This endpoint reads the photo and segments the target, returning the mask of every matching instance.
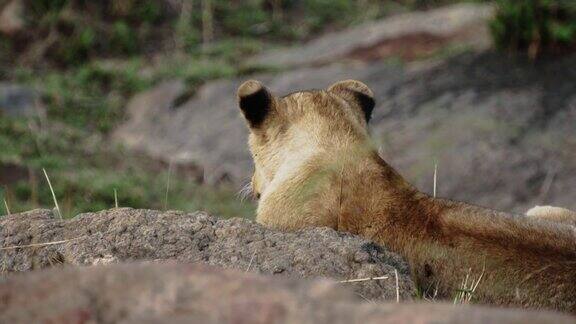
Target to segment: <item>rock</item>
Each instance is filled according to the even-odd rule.
[[[372,87],[376,95],[377,105],[371,125],[375,141],[380,145],[383,156],[409,180],[425,191],[432,193],[434,161],[438,163],[438,193],[442,196],[499,209],[520,213],[535,205],[547,204],[576,209],[573,191],[576,186],[576,127],[576,70],[572,68],[576,63],[576,56],[534,64],[491,53],[467,53],[448,59],[425,64],[419,63],[401,67],[384,63],[354,64],[339,64],[320,67],[295,69],[279,74],[265,74],[250,76],[261,80],[279,96],[300,89],[323,88],[338,80],[350,78],[362,80]],[[169,102],[178,102],[185,90],[176,82],[168,92],[163,86],[136,97],[129,106],[132,115],[136,115],[119,128],[114,136],[115,140],[164,160],[176,159],[202,167],[206,181],[212,183],[227,178],[239,184],[251,176],[252,166],[246,143],[247,130],[235,101],[236,88],[244,79],[210,82],[201,88],[195,97],[178,107],[172,107]],[[162,100],[164,105],[156,105],[157,100]]]
[[[5,83],[0,83],[0,116],[23,117],[41,117],[45,116],[45,108],[42,102],[41,97],[39,92],[31,88],[21,85]]]
[[[420,188],[431,193],[433,186],[433,164],[438,163],[438,195],[502,210],[520,213],[535,205],[548,204],[575,209],[574,190],[576,186],[576,120],[576,70],[568,68],[576,63],[576,55],[533,64],[490,53],[476,54],[470,53],[455,57],[438,65],[409,71],[393,88],[376,90],[378,106],[375,110],[372,123],[374,136],[381,144],[383,157]],[[369,84],[379,86],[383,76],[372,75],[363,79]]]
[[[568,316],[547,312],[525,311],[439,304],[395,304],[367,303],[346,289],[340,284],[323,280],[299,280],[257,275],[240,271],[225,270],[199,265],[169,263],[165,264],[144,264],[140,263],[83,268],[69,267],[62,270],[54,270],[15,275],[0,279],[0,321],[4,323],[224,323],[441,323],[574,323],[575,319]]]
[[[178,97],[182,95],[185,91],[184,82],[178,81],[164,82],[152,90],[136,95],[128,104],[127,109],[127,115],[129,122],[117,131],[115,136],[122,139],[124,145],[139,150],[145,145],[153,150],[148,153],[154,156],[163,154],[163,151],[159,150],[166,143],[162,140],[163,134],[169,131],[170,127],[167,125],[174,114],[176,108],[173,104]],[[171,145],[163,149],[173,151],[177,149],[177,145]],[[150,132],[142,132],[139,127],[145,127]],[[173,160],[180,160],[176,156]]]
[[[21,0],[13,0],[2,6],[2,3],[0,3],[0,33],[10,36],[15,34],[23,30],[25,26],[24,15],[24,6]]]
[[[389,276],[385,279],[343,284],[350,286],[359,294],[368,299],[396,300],[395,268],[399,273],[399,290],[402,300],[410,300],[416,291],[410,278],[407,264],[397,255],[369,241],[326,228],[315,228],[292,233],[285,233],[267,229],[253,222],[243,219],[221,220],[200,212],[190,214],[173,211],[163,212],[148,210],[135,210],[126,208],[80,215],[70,220],[56,220],[49,210],[39,210],[0,218],[0,247],[22,246],[52,242],[61,242],[51,245],[5,249],[0,254],[0,268],[5,272],[27,271],[45,268],[60,264],[75,265],[95,265],[137,260],[174,260],[186,262],[198,262],[242,270],[296,277],[325,277],[340,280]]]
[[[491,44],[487,22],[492,17],[494,10],[489,4],[458,4],[428,11],[407,13],[393,16],[374,22],[368,23],[339,32],[331,33],[320,37],[302,46],[280,49],[259,55],[248,62],[253,65],[264,66],[277,66],[281,67],[324,64],[346,58],[376,60],[388,57],[401,57],[409,60],[432,54],[437,50],[455,44],[480,49],[487,49]]]

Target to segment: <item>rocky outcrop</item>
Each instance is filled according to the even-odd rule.
[[[276,323],[490,323],[573,323],[575,319],[568,316],[552,313],[437,304],[385,304],[365,302],[360,296],[352,294],[340,284],[323,280],[298,280],[251,274],[240,271],[224,270],[198,265],[168,263],[164,264],[130,264],[85,268],[69,268],[15,275],[0,280],[0,322],[7,323]]]
[[[414,284],[410,281],[408,266],[400,257],[369,241],[326,228],[316,228],[290,233],[274,231],[244,219],[221,220],[201,212],[187,213],[173,211],[163,212],[148,210],[136,210],[127,208],[80,215],[70,220],[54,219],[51,211],[39,210],[0,218],[0,269],[4,272],[20,272],[62,265],[95,265],[140,260],[195,262],[247,271],[295,277],[323,277],[341,280],[383,277],[387,279],[345,283],[365,298],[373,300],[396,300],[398,291],[402,300],[410,300],[415,292]],[[398,274],[399,283],[397,287],[395,269]]]

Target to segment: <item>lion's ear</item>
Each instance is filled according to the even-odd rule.
[[[371,89],[365,84],[359,81],[353,80],[344,80],[346,81],[341,81],[334,84],[328,88],[328,92],[329,91],[338,95],[346,99],[350,99],[354,101],[359,105],[363,112],[367,123],[370,119],[375,105],[374,95]]]
[[[253,80],[249,80],[240,85],[237,92],[239,106],[246,120],[251,128],[259,128],[270,113],[272,109],[273,101],[273,97],[267,88],[262,85],[259,81]]]

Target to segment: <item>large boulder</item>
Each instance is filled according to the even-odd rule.
[[[317,228],[288,233],[271,230],[253,222],[243,219],[222,220],[202,212],[190,213],[172,211],[164,212],[123,208],[95,213],[82,214],[70,220],[56,220],[50,210],[39,210],[0,218],[0,269],[4,272],[19,272],[40,269],[58,265],[94,265],[139,260],[175,260],[185,262],[198,262],[241,270],[298,277],[325,277],[343,281],[347,280],[381,277],[385,278],[342,284],[351,286],[359,294],[368,299],[396,300],[398,291],[402,300],[410,300],[415,292],[415,287],[409,276],[408,266],[399,256],[369,241],[326,228]],[[398,287],[396,283],[396,272],[398,276]]]
[[[375,141],[380,146],[383,157],[422,190],[432,193],[434,163],[438,163],[438,195],[500,209],[522,212],[535,205],[550,204],[576,209],[573,190],[576,186],[576,70],[576,55],[535,64],[492,53],[467,53],[445,60],[401,66],[382,63],[338,64],[320,67],[295,69],[279,74],[266,74],[251,76],[261,80],[278,95],[300,89],[323,88],[338,80],[349,78],[362,80],[372,87],[376,95],[377,104],[371,124]],[[177,105],[186,89],[180,82],[167,83],[136,97],[128,107],[131,118],[115,132],[115,140],[164,160],[176,160],[201,166],[207,183],[229,178],[237,183],[250,178],[252,168],[246,142],[247,129],[235,103],[235,90],[244,78],[211,82],[202,87],[195,97],[181,105]]]
[[[169,264],[130,264],[85,268],[70,268],[22,274],[0,279],[0,322],[7,323],[464,323],[574,323],[575,319],[568,316],[553,313],[438,304],[426,304],[368,303],[344,288],[341,284],[319,280],[310,281],[289,279],[245,273],[241,271],[224,270],[198,265]]]

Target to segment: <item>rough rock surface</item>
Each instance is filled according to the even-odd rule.
[[[457,4],[437,9],[423,12],[413,12],[385,18],[379,21],[367,23],[344,31],[324,35],[302,46],[288,49],[280,49],[259,55],[251,60],[250,64],[268,66],[296,66],[321,64],[346,58],[378,59],[384,57],[401,57],[408,60],[431,54],[440,48],[454,44],[482,49],[488,48],[491,44],[488,30],[487,21],[493,14],[492,6],[480,4]]]
[[[250,221],[242,219],[221,220],[201,212],[191,214],[173,211],[164,212],[123,208],[96,213],[82,214],[70,220],[61,221],[52,217],[52,212],[44,209],[0,218],[0,247],[20,246],[69,240],[65,243],[0,250],[0,270],[7,272],[35,270],[60,264],[87,265],[114,263],[122,261],[147,260],[175,260],[185,262],[198,262],[241,270],[301,277],[325,277],[340,280],[388,276],[388,279],[344,284],[352,286],[359,295],[369,299],[396,300],[395,268],[399,277],[399,289],[402,300],[409,300],[414,292],[414,285],[410,279],[407,265],[400,257],[369,241],[326,228],[315,228],[292,233],[287,233],[270,230]]]
[[[576,86],[576,56],[534,64],[491,53],[467,53],[444,61],[414,64],[403,67],[377,63],[346,65],[342,64],[313,68],[296,69],[277,75],[264,74],[251,77],[261,80],[278,95],[301,89],[326,87],[337,80],[352,78],[366,82],[375,91],[377,104],[371,124],[375,141],[380,146],[383,157],[410,181],[426,192],[432,192],[434,161],[438,163],[438,194],[442,196],[499,209],[523,212],[535,205],[551,204],[576,209],[573,189],[576,185]],[[210,183],[227,177],[238,183],[249,178],[252,168],[246,142],[247,130],[236,106],[235,91],[241,80],[211,82],[202,87],[194,98],[177,108],[172,105],[185,89],[179,82],[165,84],[149,92],[138,95],[129,107],[132,118],[116,132],[115,138],[133,148],[144,151],[157,158],[191,162],[203,168],[205,180]]]
[[[378,92],[377,101],[381,103],[374,115],[373,128],[376,139],[381,141],[383,157],[424,190],[430,191],[433,186],[433,160],[438,162],[438,195],[495,208],[523,213],[533,205],[548,204],[575,209],[576,166],[576,69],[569,68],[576,63],[576,56],[533,64],[515,60],[491,53],[477,54],[470,53],[453,58],[436,66],[410,72],[391,88]],[[382,76],[371,75],[364,80],[378,87]]]
[[[169,263],[165,264],[128,264],[86,268],[69,268],[15,275],[5,279],[0,279],[0,322],[7,323],[274,323],[504,323],[574,323],[574,317],[546,312],[536,312],[438,304],[395,304],[367,303],[338,284],[324,280],[305,281],[252,274],[237,271],[217,269],[199,265]]]

